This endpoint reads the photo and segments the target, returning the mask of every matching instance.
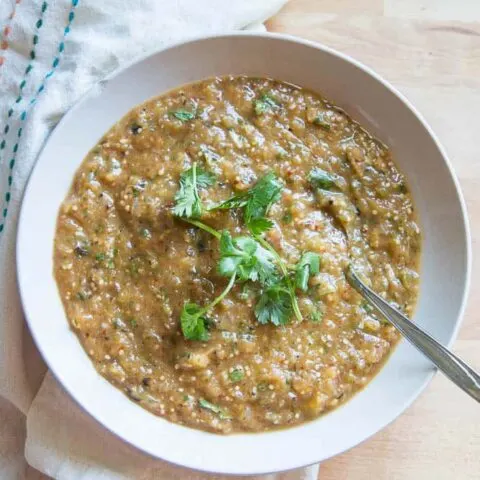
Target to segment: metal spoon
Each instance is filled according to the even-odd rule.
[[[355,290],[359,293],[379,312],[407,338],[411,343],[434,363],[446,376],[478,402],[480,402],[480,375],[471,368],[446,348],[416,325],[411,322],[408,318],[393,307],[363,283],[359,278],[350,264],[346,270],[345,274],[348,281]]]

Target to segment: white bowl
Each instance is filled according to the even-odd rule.
[[[418,210],[423,233],[422,278],[420,296],[414,320],[447,346],[453,341],[463,313],[469,278],[470,253],[468,227],[464,203],[445,153],[428,126],[407,100],[371,70],[348,57],[318,44],[280,35],[240,33],[198,39],[175,45],[145,58],[117,72],[101,83],[72,108],[55,129],[42,152],[29,182],[22,207],[17,244],[19,286],[27,320],[36,343],[52,372],[74,399],[100,423],[126,441],[153,456],[181,465],[205,471],[234,474],[251,474],[287,470],[321,461],[356,445],[381,429],[406,409],[431,379],[435,368],[407,342],[401,342],[385,366],[368,386],[342,407],[314,421],[289,429],[267,433],[220,436],[176,425],[151,414],[131,401],[98,374],[68,324],[53,276],[53,244],[58,209],[70,186],[74,173],[89,150],[112,125],[137,104],[185,83],[217,75],[242,74],[273,77],[317,91],[342,107],[370,131],[392,148],[395,159],[406,175]]]

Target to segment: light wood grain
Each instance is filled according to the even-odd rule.
[[[478,120],[480,109],[480,0],[363,0],[292,0],[268,25],[269,30],[289,33],[320,42],[350,55],[370,66],[387,79],[411,100],[426,118],[446,148],[458,177],[467,203],[471,225],[474,257],[471,293],[464,321],[453,350],[480,370],[480,320],[476,317],[480,304],[480,263],[475,254],[480,241],[480,124]],[[322,480],[416,480],[420,478],[440,480],[471,480],[480,478],[480,407],[439,374],[412,407],[386,429],[354,449],[322,464],[320,476]]]

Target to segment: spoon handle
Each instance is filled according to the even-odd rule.
[[[351,286],[361,294],[372,305],[414,345],[418,349],[426,356],[449,378],[458,386],[480,403],[480,375],[471,368],[446,348],[392,306],[363,283],[350,266],[346,271],[346,276]]]

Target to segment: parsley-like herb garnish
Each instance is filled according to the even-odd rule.
[[[234,196],[223,202],[210,208],[210,210],[222,209],[245,208],[244,213],[245,222],[250,229],[253,220],[262,219],[260,223],[253,223],[253,228],[256,228],[257,234],[262,233],[274,225],[270,221],[264,218],[272,204],[279,200],[282,188],[282,185],[272,171],[260,179],[255,185],[245,193]],[[263,230],[260,233],[259,228]]]
[[[274,203],[279,200],[281,195],[282,185],[273,172],[270,172],[259,180],[255,186],[249,190],[247,194],[249,198],[246,204],[244,213],[247,226],[251,223],[252,220],[261,218],[265,216],[272,205]]]
[[[231,277],[229,283],[222,293],[209,304],[203,308],[194,303],[186,303],[182,310],[180,320],[182,332],[186,339],[200,341],[207,341],[209,338],[209,333],[207,329],[208,319],[206,316],[207,312],[224,299],[234,285],[236,274],[234,273]]]
[[[191,168],[181,174],[180,188],[175,197],[174,213],[186,221],[210,233],[220,241],[220,258],[217,271],[230,279],[226,289],[205,308],[193,303],[186,303],[181,314],[181,328],[186,339],[205,341],[209,339],[207,313],[229,293],[236,280],[243,282],[258,282],[260,286],[260,294],[255,309],[255,315],[259,323],[265,324],[269,322],[277,326],[286,324],[293,314],[299,322],[303,319],[296,296],[296,288],[306,291],[309,277],[319,271],[320,259],[317,253],[306,252],[296,267],[288,266],[275,249],[264,237],[264,233],[274,227],[274,222],[267,218],[269,209],[281,196],[282,184],[272,172],[264,176],[250,189],[210,208],[209,211],[242,208],[245,223],[251,234],[233,238],[228,231],[220,232],[199,220],[203,209],[198,192],[199,188],[205,188],[212,184],[213,176],[197,167],[195,162]]]
[[[243,236],[232,238],[228,231],[223,231],[220,241],[220,253],[221,255],[218,270],[221,275],[229,277],[236,274],[239,281],[260,281],[263,285],[275,276],[275,268],[273,255],[259,244],[254,238],[247,236]]]
[[[319,273],[320,261],[320,257],[318,254],[311,252],[305,252],[302,256],[299,262],[296,267],[295,281],[296,287],[305,292],[307,291],[308,287],[308,280],[310,276]]]
[[[303,318],[298,305],[295,290],[295,284],[290,277],[289,271],[285,262],[270,244],[261,236],[254,237],[259,241],[259,243],[272,253],[281,272],[283,277],[278,278],[271,282],[268,289],[264,290],[263,294],[267,293],[267,297],[272,297],[272,293],[276,288],[278,291],[278,296],[282,292],[281,297],[283,301],[286,301],[285,293],[288,293],[290,300],[291,307],[288,311],[284,309],[289,315],[293,312],[298,321],[302,321]],[[270,315],[270,321],[276,325],[283,323],[277,323],[277,316],[274,310],[265,307],[267,311],[266,316],[269,310],[275,314]],[[261,296],[255,311],[257,318],[260,321],[259,313],[263,303],[262,298]],[[266,291],[270,289],[270,294]]]
[[[206,325],[206,318],[204,315],[204,309],[193,303],[186,303],[182,309],[181,318],[181,324],[182,332],[186,339],[201,341],[207,341],[209,338],[209,334]]]
[[[298,321],[302,321],[302,317],[295,294],[295,285],[291,278],[285,263],[275,250],[261,235],[273,227],[273,222],[266,217],[272,204],[279,200],[281,195],[282,185],[273,172],[270,172],[260,179],[251,189],[244,193],[233,197],[212,208],[224,209],[239,208],[244,208],[244,219],[246,224],[256,241],[267,251],[271,253],[280,270],[281,274],[270,278],[269,285],[272,289],[276,283],[279,291],[283,292],[287,291],[290,299],[291,305],[290,313],[293,311]],[[280,324],[278,320],[278,315],[269,316],[269,308],[261,306],[266,302],[259,302],[256,312],[258,318],[266,319],[270,318],[273,324]],[[263,308],[265,312],[259,316]],[[269,295],[265,290],[264,295]],[[285,294],[281,297],[285,300]]]
[[[277,326],[287,324],[293,312],[293,307],[290,286],[286,283],[285,280],[279,282],[264,289],[255,308],[255,315],[260,324],[266,324],[269,322]]]
[[[173,211],[176,216],[188,218],[198,218],[201,216],[203,208],[199,193],[200,188],[206,188],[213,184],[215,178],[213,174],[205,171],[197,166],[196,162],[194,162],[191,168],[183,172],[180,177],[180,187],[175,196],[175,205]]]
[[[251,220],[250,221],[248,225],[249,229],[253,235],[260,235],[273,228],[274,224],[274,223],[270,220],[266,218],[262,217],[260,218],[255,218]]]

